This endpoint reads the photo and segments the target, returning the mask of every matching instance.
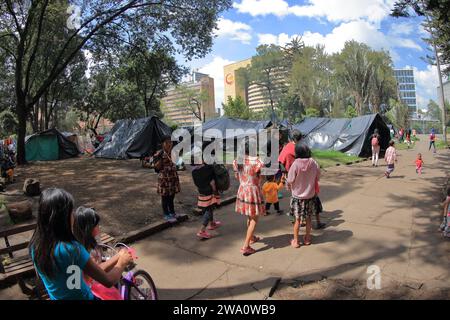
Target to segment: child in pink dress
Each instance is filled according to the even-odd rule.
[[[253,254],[257,251],[250,246],[261,239],[255,236],[254,233],[259,217],[266,215],[265,205],[261,185],[261,170],[265,165],[256,157],[249,156],[249,146],[247,142],[245,150],[244,164],[238,164],[236,160],[234,161],[233,166],[236,178],[239,180],[240,184],[237,195],[236,204],[236,212],[247,217],[247,232],[243,248],[241,249],[241,253],[245,256]]]

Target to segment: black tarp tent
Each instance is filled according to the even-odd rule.
[[[78,156],[80,152],[77,145],[66,137],[65,135],[56,129],[51,129],[31,135],[26,137],[25,141],[26,157],[26,161],[49,161],[66,159]]]
[[[304,141],[311,149],[328,150],[334,150],[357,156],[367,156],[371,155],[371,136],[377,128],[381,137],[380,145],[382,150],[386,150],[390,140],[390,134],[389,129],[379,114],[374,114],[350,119],[311,118],[307,118],[298,124],[292,126],[292,129],[299,129],[305,137]]]
[[[123,159],[140,158],[144,155],[150,155],[157,151],[162,137],[165,135],[171,135],[172,129],[164,123],[158,117],[154,116],[147,118],[143,118],[134,120],[126,119],[117,121],[109,134],[107,134],[104,140],[94,152],[95,157],[99,158],[116,159]]]
[[[241,138],[246,136],[249,131],[247,130],[255,130],[257,133],[262,130],[268,128],[272,126],[272,122],[270,120],[264,121],[252,121],[246,120],[236,119],[225,117],[213,119],[203,124],[202,129],[204,137],[209,138],[213,138],[216,136],[210,131],[207,130],[214,129],[218,130],[221,132],[223,139]]]

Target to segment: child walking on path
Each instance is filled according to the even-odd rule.
[[[387,169],[385,173],[385,176],[389,179],[391,175],[395,168],[395,163],[398,162],[397,157],[395,146],[395,143],[392,139],[389,144],[390,146],[386,151],[385,156],[385,160],[387,164]]]
[[[196,236],[204,240],[212,238],[212,235],[207,232],[206,229],[211,230],[215,230],[223,224],[219,221],[214,221],[214,217],[213,212],[216,206],[220,204],[220,197],[218,194],[215,182],[214,166],[203,163],[202,165],[195,166],[192,171],[192,175],[194,183],[198,189],[199,194],[198,199],[198,206],[202,211],[203,217],[202,226]]]
[[[261,171],[264,165],[256,156],[250,156],[250,143],[248,140],[245,147],[245,156],[242,164],[238,164],[237,160],[234,160],[233,165],[235,175],[240,184],[237,194],[236,205],[236,212],[247,217],[247,231],[245,240],[241,252],[244,256],[248,256],[257,252],[250,246],[260,240],[260,238],[254,235],[255,230],[259,217],[266,215],[262,191],[261,188]]]
[[[416,166],[416,173],[421,175],[422,174],[422,170],[424,162],[423,162],[422,158],[422,154],[420,153],[419,153],[415,162]]]
[[[280,216],[283,212],[280,208],[278,192],[283,188],[284,184],[282,181],[278,183],[275,180],[275,176],[268,176],[267,180],[264,184],[262,190],[265,199],[266,205],[266,214],[270,214],[269,211],[273,203],[275,209]]]
[[[441,225],[440,226],[440,231],[444,232],[443,233],[443,237],[450,238],[450,187],[448,187],[447,190],[447,195],[446,199],[443,204],[444,208],[443,215],[443,221]]]
[[[296,146],[296,158],[288,174],[287,183],[292,192],[291,207],[291,215],[295,216],[296,220],[294,226],[294,232],[293,239],[291,242],[292,247],[296,248],[300,248],[299,239],[299,231],[301,220],[306,221],[306,232],[303,243],[307,246],[311,245],[311,216],[317,214],[318,210],[317,206],[316,183],[320,177],[320,168],[317,162],[311,158],[311,151],[304,143],[298,143]]]

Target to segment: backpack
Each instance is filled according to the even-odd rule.
[[[228,190],[230,187],[230,178],[229,173],[227,169],[224,165],[215,164],[213,166],[215,178],[216,187],[219,192],[223,192]]]
[[[436,137],[434,133],[430,134],[430,139],[431,141],[435,141],[435,139]]]
[[[371,142],[372,146],[378,146],[379,144],[378,138],[376,136],[374,137],[373,137]]]

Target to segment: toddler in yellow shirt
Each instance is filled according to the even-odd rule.
[[[279,215],[283,214],[283,210],[280,209],[279,201],[278,192],[283,188],[284,184],[281,180],[281,182],[276,182],[274,176],[268,176],[267,179],[262,188],[262,191],[265,199],[266,205],[266,215],[270,214],[270,212],[269,211],[273,203],[275,209]]]

